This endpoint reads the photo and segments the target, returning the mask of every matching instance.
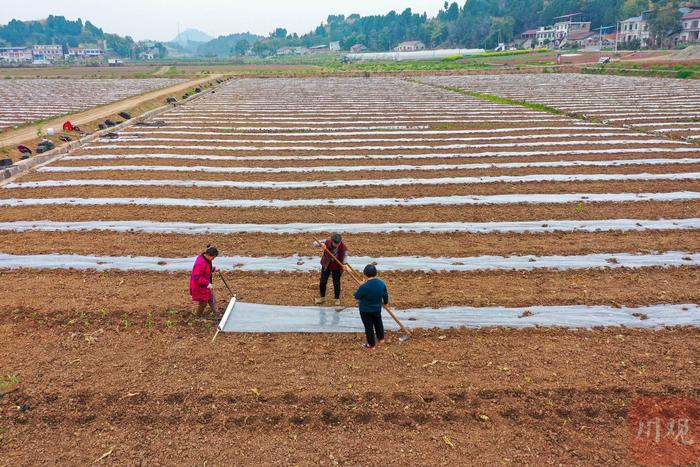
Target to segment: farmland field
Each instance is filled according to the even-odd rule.
[[[624,111],[625,121],[604,124],[480,99],[416,81],[385,78],[235,79],[200,98],[159,115],[155,121],[121,130],[117,138],[96,140],[50,164],[0,186],[0,279],[17,290],[0,296],[0,336],[10,344],[0,348],[1,371],[18,375],[20,389],[0,400],[0,455],[14,463],[34,463],[45,458],[69,464],[92,462],[106,452],[113,463],[165,463],[418,464],[441,458],[447,464],[631,463],[625,417],[634,396],[698,395],[700,271],[700,145],[635,128],[634,112],[649,115],[642,101]],[[228,333],[211,346],[212,324],[192,319],[187,283],[192,260],[210,242],[222,253],[214,264],[227,274],[240,300],[273,305],[310,305],[318,292],[318,255],[311,242],[333,231],[342,232],[356,268],[375,260],[397,310],[426,308],[473,313],[467,327],[486,322],[485,329],[422,329],[404,343],[393,340],[370,355],[360,350],[360,334],[269,334],[262,321],[258,334]],[[459,77],[428,81],[559,106],[556,81],[541,94],[515,77]],[[617,77],[603,77],[608,102],[627,99],[630,89],[668,89],[654,80],[619,82]],[[350,307],[354,285],[345,277],[341,299]],[[673,97],[662,93],[653,106],[671,110]],[[580,97],[570,112],[591,113]],[[215,293],[222,302],[228,293],[215,277]],[[599,118],[611,120],[617,106],[607,106]],[[25,402],[31,409],[20,413],[14,408]]]
[[[596,76],[577,74],[546,75],[514,75],[455,77],[439,77],[426,80],[436,84],[459,87],[472,91],[547,105],[565,112],[601,120],[612,125],[622,126],[668,136],[685,137],[692,139],[700,139],[700,82],[691,80],[662,79],[610,76]]]
[[[173,79],[102,79],[98,80],[88,79],[67,80],[45,79],[25,79],[21,80],[0,80],[0,131],[22,124],[85,110],[129,97],[174,85],[185,80]]]

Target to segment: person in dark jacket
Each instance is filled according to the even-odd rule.
[[[365,329],[367,343],[362,346],[368,350],[374,350],[376,347],[376,342],[385,343],[384,329],[381,314],[383,305],[388,305],[389,300],[387,286],[381,279],[376,278],[377,272],[376,267],[371,264],[366,266],[363,271],[368,280],[358,288],[354,295],[359,302],[359,306],[360,316]]]
[[[213,287],[213,273],[215,269],[212,264],[213,260],[218,256],[218,249],[214,246],[208,245],[205,251],[196,258],[191,275],[189,289],[193,301],[197,302],[197,316],[201,317],[207,305],[209,305],[212,313],[216,317],[218,313]]]
[[[339,306],[341,303],[340,299],[341,289],[341,277],[344,269],[342,265],[335,261],[325,249],[321,259],[321,265],[322,269],[321,273],[319,289],[320,295],[314,302],[319,305],[325,302],[326,291],[328,279],[332,276],[334,291],[334,305]],[[345,264],[347,249],[339,233],[333,233],[325,242],[326,247],[341,263]]]

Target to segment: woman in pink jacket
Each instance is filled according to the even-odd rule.
[[[218,316],[215,297],[213,289],[213,273],[215,269],[212,264],[213,260],[218,256],[218,249],[214,246],[208,245],[205,251],[196,258],[191,275],[189,289],[193,301],[197,302],[197,317],[202,315],[208,303],[214,316]]]

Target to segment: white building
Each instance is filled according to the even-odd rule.
[[[340,51],[341,49],[340,42],[338,41],[333,41],[335,42],[330,42],[329,47],[330,51]]]
[[[554,18],[556,21],[553,27],[555,34],[555,39],[557,44],[564,42],[570,34],[579,35],[584,32],[589,32],[591,28],[591,21],[573,21],[582,15],[579,13],[574,13]]]
[[[309,49],[305,47],[284,47],[276,50],[276,55],[305,55],[309,53]]]
[[[31,62],[33,59],[32,50],[26,47],[7,47],[5,48],[0,48],[0,61],[17,63],[22,62]]]
[[[413,52],[418,51],[425,50],[426,46],[422,42],[418,41],[408,41],[400,43],[397,47],[393,48],[395,52]]]
[[[33,45],[32,50],[34,60],[44,60],[52,62],[54,61],[63,59],[63,46],[59,45]]]
[[[635,40],[639,40],[642,47],[648,47],[650,44],[650,32],[648,19],[650,11],[645,11],[639,16],[632,17],[620,22],[620,26],[618,36],[618,43],[628,43]]]
[[[69,52],[68,54],[70,58],[84,59],[91,58],[97,58],[101,57],[104,53],[103,49],[96,48],[87,48],[79,47],[77,48],[69,48]]]
[[[538,47],[542,47],[546,45],[554,43],[556,40],[556,36],[554,27],[550,26],[544,26],[546,27],[541,27],[537,30],[535,35],[536,41]]]

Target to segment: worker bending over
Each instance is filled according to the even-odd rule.
[[[326,248],[321,258],[321,266],[322,268],[319,287],[320,295],[314,302],[318,305],[325,303],[326,290],[328,279],[332,276],[334,291],[334,305],[339,306],[341,303],[340,299],[341,289],[341,276],[343,272],[343,263],[345,263],[347,250],[340,233],[333,233],[325,242]],[[338,261],[333,259],[332,254]]]
[[[359,302],[359,306],[360,316],[365,329],[367,343],[362,346],[368,350],[375,350],[377,340],[380,344],[385,342],[384,329],[381,314],[383,305],[388,305],[389,298],[386,284],[380,279],[376,277],[377,273],[376,267],[372,264],[365,266],[363,272],[368,280],[358,288],[354,295]]]

